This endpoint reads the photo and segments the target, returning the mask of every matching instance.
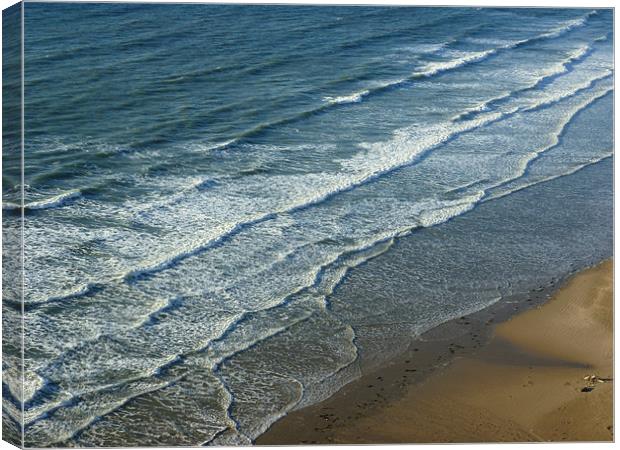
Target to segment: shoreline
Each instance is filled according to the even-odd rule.
[[[445,323],[425,333],[400,357],[348,384],[324,401],[287,414],[256,439],[255,445],[419,443],[466,442],[605,441],[613,441],[613,259],[607,259],[594,266],[567,276],[557,286],[554,282],[536,289],[520,301],[503,301],[486,309]],[[590,383],[583,377],[594,374],[605,381]]]

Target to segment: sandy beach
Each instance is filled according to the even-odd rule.
[[[547,302],[542,296],[530,298],[523,304],[461,318],[428,333],[406,354],[388,366],[365,375],[324,402],[292,413],[273,425],[256,443],[262,445],[322,443],[411,443],[472,442],[585,441],[613,441],[613,262],[609,260],[573,276]],[[593,382],[583,378],[591,375],[598,377]]]

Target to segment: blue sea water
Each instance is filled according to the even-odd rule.
[[[613,56],[612,11],[601,9],[536,9],[28,3],[24,7],[25,164],[24,171],[24,367],[18,343],[4,337],[3,391],[5,421],[24,426],[27,446],[248,444],[285,413],[325,398],[346,383],[405,349],[414,337],[440,323],[522,294],[612,255]],[[3,230],[6,243],[21,229],[19,133],[3,133]],[[20,328],[21,294],[10,276],[4,276],[3,320],[6,327]],[[19,262],[5,245],[5,273],[16,272]],[[8,97],[3,108],[17,112],[19,98]],[[5,77],[5,86],[15,89],[15,77]],[[5,54],[13,50],[5,38]]]

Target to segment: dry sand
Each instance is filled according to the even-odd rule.
[[[587,441],[613,441],[613,273],[611,260],[573,276],[546,304],[517,315],[494,327],[489,317],[463,317],[446,326],[453,330],[461,327],[468,331],[447,338],[440,333],[436,340],[431,332],[403,358],[350,384],[324,402],[292,413],[273,425],[256,443],[262,445],[321,443],[419,443],[464,442]],[[593,373],[606,381],[591,383],[583,378]],[[485,344],[485,331],[489,338]]]

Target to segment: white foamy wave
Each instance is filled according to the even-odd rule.
[[[447,61],[429,63],[418,71],[413,73],[413,77],[428,77],[469,64],[469,63],[481,61],[498,52],[496,48],[484,51],[467,53],[456,59]]]
[[[558,37],[576,27],[583,26],[586,22],[589,16],[596,14],[596,11],[592,11],[582,17],[568,21],[548,32],[539,35],[535,37],[518,41],[507,41],[496,47],[488,50],[477,52],[468,53],[454,60],[442,62],[434,62],[428,64],[420,70],[413,74],[414,77],[420,76],[429,77],[445,71],[454,69],[470,63],[484,60],[501,50],[511,49],[527,43],[543,39]],[[585,49],[583,54],[576,54],[573,58],[581,58],[589,49]]]
[[[212,237],[197,243],[188,243],[185,247],[180,249],[175,253],[171,255],[167,255],[156,261],[148,262],[142,266],[138,267],[127,272],[120,277],[122,280],[129,281],[141,276],[162,271],[173,266],[177,263],[191,256],[195,255],[216,244],[226,237],[232,234],[239,229],[246,225],[260,221],[263,217],[258,217],[245,223],[227,224],[223,224],[212,230]]]
[[[40,302],[29,302],[29,304],[36,303],[43,303],[61,301],[68,300],[72,298],[79,297],[83,296],[91,292],[94,288],[96,284],[90,283],[86,283],[78,286],[73,289],[66,291],[50,297]]]
[[[480,191],[475,194],[451,201],[441,201],[428,204],[420,213],[419,219],[422,227],[431,227],[441,224],[474,208],[478,202],[484,197],[484,191]]]
[[[482,60],[497,52],[497,51],[511,49],[527,43],[539,40],[558,37],[571,30],[578,27],[583,26],[586,22],[589,16],[596,14],[596,11],[592,11],[582,17],[568,21],[548,32],[539,35],[535,37],[518,41],[507,41],[493,49],[464,57],[465,61],[455,61],[451,63],[445,63],[449,69],[453,65],[458,68],[461,65]],[[569,59],[562,64],[566,70],[565,65],[573,62],[582,58],[589,53],[591,49],[589,45],[584,45],[569,56]]]
[[[551,69],[550,73],[546,74],[541,80],[542,81],[547,78],[552,77],[568,72],[570,66],[582,60],[592,52],[592,48],[589,44],[585,44],[569,54],[568,58],[558,64]],[[535,86],[539,83],[537,82],[534,86]]]
[[[449,45],[454,43],[457,39],[451,39],[451,40],[439,43],[416,44],[397,48],[396,50],[399,52],[404,52],[411,53],[417,56],[421,54],[430,54],[435,53],[439,51],[448,47]]]
[[[586,44],[570,53],[568,58],[554,66],[541,76],[537,78],[527,86],[509,92],[505,92],[497,96],[484,101],[454,116],[451,120],[455,122],[468,118],[471,118],[481,112],[485,112],[490,110],[493,104],[516,97],[519,94],[534,89],[545,82],[555,78],[559,75],[568,72],[570,65],[581,60],[589,54],[592,50],[590,46]],[[554,104],[555,100],[550,102]]]
[[[486,112],[490,110],[490,105],[495,102],[508,98],[511,94],[509,91],[498,96],[485,101],[478,104],[470,108],[468,108],[464,111],[454,116],[451,120],[455,122],[462,120],[481,112]]]
[[[511,177],[501,181],[491,186],[486,189],[485,197],[489,198],[488,192],[493,189],[501,188],[520,179],[526,175],[528,169],[534,161],[541,157],[545,153],[559,145],[561,137],[569,125],[578,114],[596,101],[604,97],[613,91],[613,87],[609,87],[601,89],[593,96],[579,103],[564,119],[558,126],[554,133],[550,144],[544,147],[532,151],[524,155],[521,161],[518,171]],[[514,190],[507,192],[509,193],[514,192]],[[492,194],[491,197],[496,194]],[[497,198],[498,196],[492,197]]]
[[[602,74],[586,81],[586,82],[579,85],[570,90],[557,92],[553,92],[537,100],[530,106],[525,108],[524,111],[529,111],[538,109],[558,102],[562,100],[573,96],[585,90],[590,88],[598,81],[606,79],[611,77],[613,73],[611,70],[607,70]]]
[[[581,17],[567,21],[550,31],[546,33],[541,36],[546,38],[551,37],[558,37],[575,28],[583,26],[587,21],[590,16],[597,14],[596,10],[594,10],[589,12],[585,15]]]
[[[213,144],[209,144],[205,146],[205,150],[210,151],[215,150],[219,150],[224,149],[238,142],[238,140],[236,139],[231,139],[229,140]]]
[[[218,142],[199,142],[184,144],[183,148],[188,151],[198,153],[203,153],[214,152],[220,150],[224,150],[231,146],[235,145],[239,142],[239,138],[233,138],[224,141]]]
[[[9,211],[10,210],[15,210],[20,209],[20,205],[10,202],[3,202],[2,205],[2,209],[5,210]]]
[[[191,183],[191,185],[189,189],[193,189],[201,191],[213,186],[217,183],[216,182],[213,178],[206,177],[208,178],[202,178],[195,181]]]
[[[332,178],[331,182],[314,191],[310,195],[292,199],[292,201],[277,210],[252,216],[237,222],[222,224],[210,230],[208,235],[199,240],[187,243],[183,248],[178,249],[172,254],[166,255],[157,260],[148,262],[125,273],[120,279],[130,281],[141,276],[159,272],[174,266],[187,258],[198,254],[232,236],[248,226],[256,225],[280,214],[293,212],[302,208],[321,203],[334,196],[355,188],[405,165],[411,164],[420,156],[460,134],[480,127],[501,119],[508,114],[513,114],[516,110],[505,112],[494,112],[472,120],[455,124],[445,123],[435,127],[419,129],[415,126],[395,133],[396,139],[388,143],[379,144],[377,149],[367,152],[362,152],[353,158],[342,162],[349,170],[349,176],[338,175]],[[413,146],[410,142],[417,142]]]
[[[334,104],[338,104],[357,103],[362,101],[362,98],[369,94],[371,92],[368,90],[364,90],[346,96],[342,96],[332,97],[328,96],[323,98],[323,100],[329,103]]]
[[[522,190],[547,182],[560,178],[571,175],[583,169],[613,157],[613,152],[608,152],[597,158],[593,158],[585,163],[578,165],[567,171],[559,174],[546,177],[521,185],[513,189],[493,194],[484,199],[484,202],[501,198]]]
[[[570,53],[568,60],[563,64],[566,65],[566,64],[580,59],[588,53],[591,49],[590,45],[586,44],[581,47]]]
[[[504,47],[512,45],[515,41],[504,40],[493,38],[469,37],[468,37],[464,39],[464,41],[470,43],[488,45],[492,45],[500,47]]]
[[[348,177],[341,174],[333,177],[309,195],[308,191],[300,197],[294,198],[272,211],[245,217],[238,221],[212,228],[209,233],[203,235],[170,253],[150,261],[145,261],[137,267],[126,272],[121,278],[127,281],[146,274],[159,272],[174,266],[186,258],[196,255],[241,231],[245,227],[258,224],[283,213],[292,212],[296,210],[320,203],[334,196],[355,188],[396,169],[414,162],[419,158],[436,147],[461,134],[505,118],[520,110],[520,107],[501,111],[483,114],[479,117],[456,124],[446,123],[431,127],[421,127],[417,125],[395,132],[393,141],[368,145],[368,152],[359,152],[354,158],[340,162],[347,169]]]
[[[79,198],[83,194],[78,190],[74,190],[65,192],[49,198],[42,200],[32,202],[25,204],[25,209],[30,210],[41,210],[54,208],[63,206],[70,202],[75,200]]]
[[[603,42],[608,40],[610,36],[610,34],[605,34],[607,35],[600,36],[594,39],[594,42]]]

